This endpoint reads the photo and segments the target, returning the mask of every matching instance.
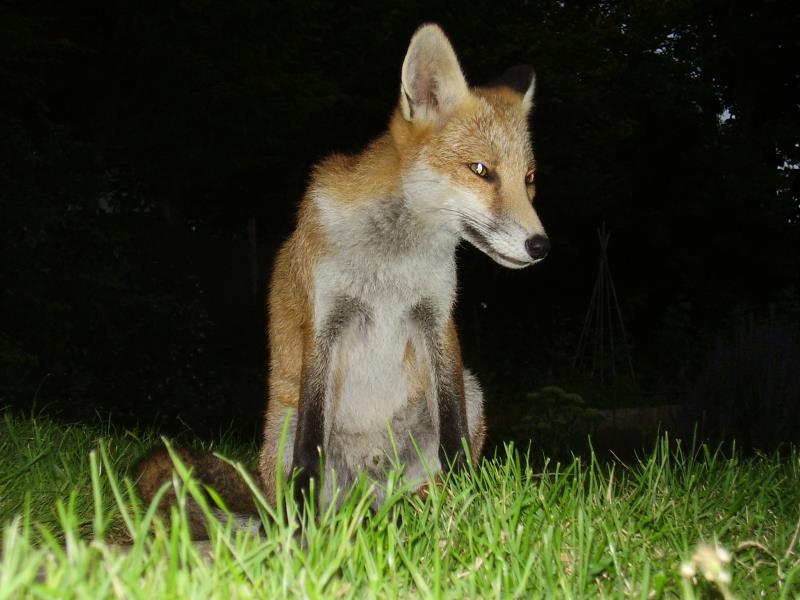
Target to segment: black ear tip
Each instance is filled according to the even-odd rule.
[[[519,64],[510,68],[501,76],[492,82],[492,86],[507,86],[524,95],[526,93],[535,77],[535,71],[530,65],[524,64]]]

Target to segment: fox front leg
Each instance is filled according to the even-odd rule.
[[[310,483],[313,478],[319,485],[320,477],[320,463],[325,431],[325,383],[329,359],[318,352],[313,352],[306,364],[303,376],[294,444],[292,471],[297,473],[294,490],[295,501],[298,507],[303,507],[304,495],[310,501]]]
[[[292,471],[299,471],[295,484],[294,493],[298,506],[302,506],[304,496],[310,501],[310,483],[313,478],[319,492],[321,467],[320,461],[324,461],[324,444],[327,428],[331,425],[325,421],[328,413],[331,370],[335,348],[345,328],[360,317],[364,320],[368,320],[368,316],[362,304],[354,298],[343,296],[331,303],[330,307],[313,336],[312,342],[307,345],[304,360],[297,426],[294,443]]]
[[[457,336],[452,318],[448,316],[445,320],[432,302],[424,301],[413,307],[412,317],[422,332],[425,340],[434,377],[436,403],[434,407],[438,424],[440,462],[443,469],[450,465],[456,470],[465,469],[469,458],[464,451],[465,446],[469,451],[469,443],[463,373],[463,368]]]

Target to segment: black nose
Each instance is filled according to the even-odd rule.
[[[545,259],[550,249],[550,242],[547,236],[543,235],[536,235],[526,240],[525,246],[528,253],[532,259],[537,260]]]

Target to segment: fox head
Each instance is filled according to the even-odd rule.
[[[400,102],[391,128],[397,144],[404,146],[403,194],[419,211],[438,214],[442,222],[501,265],[512,268],[522,268],[541,261],[549,252],[549,240],[532,204],[535,193],[535,164],[528,126],[528,115],[531,108],[535,81],[533,70],[528,67],[515,67],[492,86],[481,88],[468,87],[453,48],[444,33],[437,25],[427,24],[419,28],[412,38],[402,66]]]

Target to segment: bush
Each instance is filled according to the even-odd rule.
[[[527,394],[528,408],[519,419],[518,433],[522,433],[552,454],[565,454],[574,443],[583,444],[586,435],[591,432],[594,424],[600,414],[597,410],[588,406],[583,398],[577,393],[568,392],[557,386],[546,386]]]

